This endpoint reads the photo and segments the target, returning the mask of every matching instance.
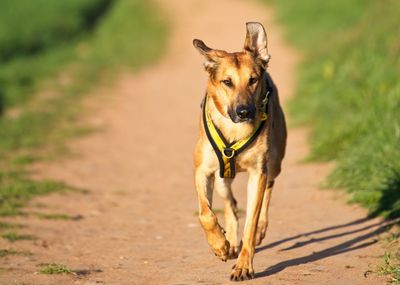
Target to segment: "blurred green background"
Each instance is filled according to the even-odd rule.
[[[279,21],[287,28],[287,39],[302,52],[303,59],[298,69],[298,79],[295,97],[289,103],[292,124],[310,126],[312,131],[310,139],[311,152],[307,160],[314,161],[334,161],[334,168],[322,186],[346,190],[350,195],[350,202],[359,203],[368,209],[371,216],[380,215],[387,218],[400,218],[400,36],[400,1],[394,0],[344,0],[330,1],[308,0],[299,1],[283,0],[263,0],[276,7]],[[400,252],[398,244],[399,233],[397,228],[391,238],[386,241],[390,246],[384,256],[383,265],[373,271],[383,275],[391,275],[388,284],[400,284]]]
[[[291,115],[295,122],[312,127],[311,148],[310,160],[332,160],[336,162],[334,170],[328,178],[326,186],[345,189],[351,193],[352,201],[360,203],[369,209],[371,214],[378,214],[393,218],[400,216],[400,39],[400,1],[392,0],[373,1],[375,0],[328,1],[308,0],[302,1],[268,0],[278,8],[279,20],[287,26],[288,32],[287,38],[304,53],[304,59],[300,67],[296,95],[290,104]]]
[[[159,58],[167,35],[166,24],[162,19],[158,10],[151,2],[142,0],[70,0],[66,1],[28,0],[1,0],[0,5],[0,198],[0,215],[12,215],[20,213],[20,206],[33,195],[63,190],[69,187],[60,183],[52,181],[34,181],[29,178],[29,165],[39,160],[51,158],[54,154],[66,153],[62,143],[66,138],[87,133],[89,129],[76,122],[81,110],[79,102],[99,81],[112,82],[115,74],[122,69],[137,70],[145,64],[153,62]]]

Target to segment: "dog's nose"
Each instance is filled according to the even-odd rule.
[[[252,108],[250,106],[246,105],[239,105],[236,109],[237,116],[241,119],[243,120],[245,119],[249,119],[252,115]]]

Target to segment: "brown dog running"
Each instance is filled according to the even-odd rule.
[[[204,65],[209,77],[200,124],[200,134],[195,150],[195,182],[199,204],[199,218],[209,244],[216,256],[225,261],[229,258],[238,258],[230,276],[231,280],[238,281],[254,278],[253,260],[256,245],[260,244],[265,235],[268,223],[268,208],[275,179],[281,171],[281,163],[284,156],[287,136],[284,115],[279,102],[277,89],[266,69],[270,56],[267,49],[267,38],[264,28],[260,23],[251,22],[246,24],[247,32],[243,51],[231,53],[221,50],[215,50],[208,47],[200,40],[195,39],[193,43],[195,47],[205,58]],[[246,218],[242,242],[237,239],[238,229],[237,204],[231,189],[231,184],[236,172],[247,171],[249,175],[247,198]],[[212,210],[213,188],[217,191],[224,200],[225,206],[225,231],[219,224],[216,216]]]

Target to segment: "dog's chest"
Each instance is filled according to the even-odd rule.
[[[265,128],[255,136],[255,140],[238,153],[232,160],[235,164],[235,171],[238,172],[248,171],[253,169],[262,169],[266,161],[267,147],[267,137],[266,130]],[[228,142],[225,144],[230,145],[236,142],[245,141],[254,133],[254,126],[246,123],[232,123],[232,121],[222,116],[218,115],[218,113],[213,113],[214,116],[213,121],[221,132],[223,137]],[[207,163],[209,170],[218,168],[222,166],[218,162],[217,156],[215,152],[212,148],[210,142],[206,138],[207,149],[204,149],[203,156],[204,159]]]
[[[266,162],[267,146],[266,142],[261,138],[255,142],[255,143],[238,155],[235,159],[235,163],[237,171],[240,172],[245,171],[251,169],[262,168],[263,164]]]

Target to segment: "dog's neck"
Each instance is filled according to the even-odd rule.
[[[210,96],[206,102],[209,113],[212,120],[214,124],[222,133],[225,139],[229,142],[238,141],[247,137],[253,132],[257,122],[256,121],[248,122],[234,123],[231,118],[227,117],[220,113],[213,100]]]

